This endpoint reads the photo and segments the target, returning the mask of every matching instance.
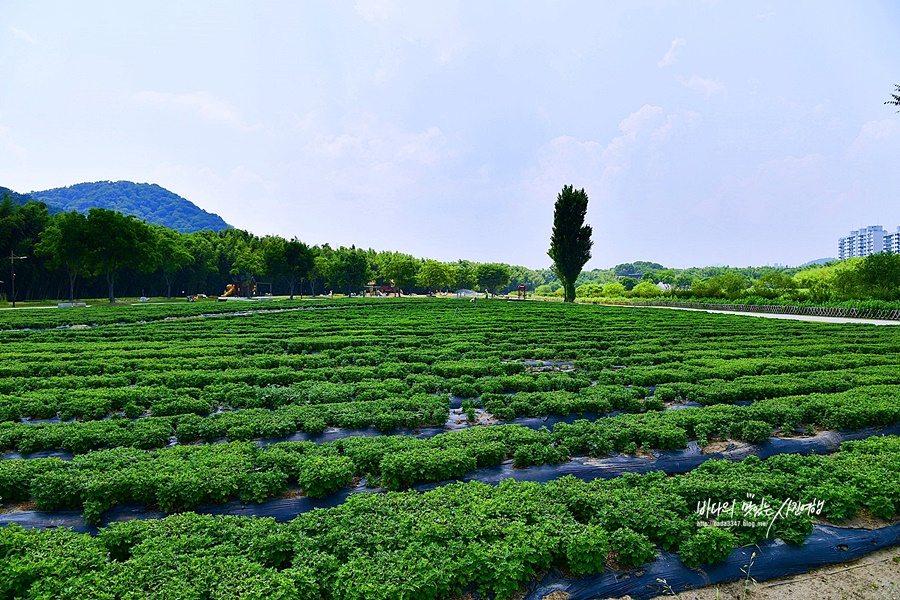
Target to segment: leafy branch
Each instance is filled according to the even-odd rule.
[[[900,106],[900,85],[895,85],[895,89],[898,93],[892,95],[892,99],[883,103],[896,106]],[[900,109],[896,112],[900,113]]]

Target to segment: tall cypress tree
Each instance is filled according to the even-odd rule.
[[[573,302],[575,298],[575,282],[586,262],[591,258],[592,227],[584,224],[588,201],[588,197],[584,190],[575,190],[572,185],[566,185],[559,194],[555,203],[554,218],[550,248],[547,253],[554,262],[553,269],[563,286],[565,294],[565,302]]]

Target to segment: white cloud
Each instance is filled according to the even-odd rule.
[[[430,127],[426,131],[419,133],[407,134],[405,142],[402,145],[398,157],[404,160],[410,160],[427,165],[434,165],[442,158],[442,149],[446,143],[446,139],[439,127]]]
[[[673,131],[678,127],[686,125],[691,125],[699,121],[701,117],[700,113],[693,111],[684,111],[681,113],[667,115],[665,123],[655,129],[650,136],[650,140],[655,147],[663,144],[670,139]]]
[[[822,155],[815,153],[811,153],[801,157],[789,156],[782,159],[768,161],[762,164],[758,172],[764,177],[774,176],[783,177],[787,179],[794,177],[807,176],[813,176],[820,172],[821,169],[825,167],[825,160]]]
[[[358,0],[354,9],[363,19],[379,29],[385,34],[385,39],[402,42],[399,46],[391,47],[389,43],[386,55],[381,57],[382,62],[375,74],[376,78],[383,79],[392,71],[392,66],[399,58],[393,55],[400,50],[418,52],[424,49],[432,53],[437,63],[445,65],[464,52],[468,46],[469,32],[462,26],[459,5],[455,2],[427,3],[399,3],[394,0]]]
[[[605,145],[595,141],[581,141],[572,136],[558,136],[540,149],[538,173],[531,178],[530,183],[538,192],[539,197],[545,197],[565,183],[578,182],[576,187],[585,187],[601,197],[606,194],[613,178],[622,175],[631,168],[633,155],[645,147],[647,140],[651,138],[655,130],[648,135],[645,131],[648,125],[659,118],[664,113],[661,107],[646,104],[620,121],[619,127],[621,134],[614,137]]]
[[[666,115],[665,122],[653,129],[649,136],[647,166],[647,173],[654,178],[663,178],[672,172],[673,152],[669,147],[669,142],[678,143],[685,134],[701,121],[702,117],[697,111],[681,111],[678,113]]]
[[[370,117],[346,128],[349,132],[337,134],[316,132],[311,132],[310,140],[305,144],[303,151],[312,157],[317,157],[333,161],[344,161],[354,165],[361,165],[375,161],[386,163],[396,163],[409,162],[425,165],[436,165],[445,155],[444,149],[446,138],[439,127],[432,126],[421,132],[407,132],[390,125],[378,123]]]
[[[549,220],[552,206],[547,200],[554,198],[563,185],[571,184],[586,191],[591,199],[588,220],[594,227],[597,239],[595,256],[601,261],[597,266],[636,259],[629,253],[637,251],[634,239],[621,224],[632,221],[637,214],[653,214],[657,235],[665,235],[666,228],[681,223],[688,211],[670,198],[679,191],[669,186],[673,179],[666,176],[681,164],[677,158],[682,149],[677,146],[684,136],[702,118],[698,112],[684,111],[667,114],[662,107],[646,104],[620,120],[619,133],[603,141],[585,140],[569,135],[556,137],[539,149],[537,160],[515,193],[520,203],[516,214],[540,215]],[[534,229],[534,224],[523,220],[519,227],[525,232]],[[665,189],[660,196],[653,191]]]
[[[354,6],[355,10],[367,21],[372,22],[383,21],[392,16],[395,12],[395,7],[389,0],[358,0]]]
[[[707,97],[719,94],[726,95],[728,90],[726,86],[720,81],[713,79],[702,78],[694,74],[690,79],[679,78],[679,81],[686,87],[702,93]]]
[[[849,155],[855,155],[867,146],[874,142],[886,140],[900,134],[900,122],[895,119],[886,119],[888,120],[868,121],[862,125],[860,132],[850,148]]]
[[[643,123],[656,117],[662,113],[662,107],[645,104],[639,109],[624,119],[619,124],[619,129],[626,133],[631,133],[637,131]]]
[[[140,104],[155,108],[188,114],[192,114],[208,121],[223,123],[244,130],[256,129],[245,124],[241,118],[239,112],[230,104],[206,91],[200,91],[183,94],[152,91],[144,91],[134,94],[134,99]]]
[[[24,41],[35,46],[37,43],[36,39],[26,31],[10,26],[9,29],[13,35],[15,39]]]
[[[672,41],[670,48],[664,56],[658,63],[658,67],[663,68],[675,64],[680,48],[686,45],[686,40],[682,38],[677,38]]]
[[[417,131],[406,130],[393,123],[382,121],[368,113],[335,129],[320,122],[314,114],[297,121],[297,127],[281,142],[285,147],[278,153],[292,156],[291,160],[279,166],[285,186],[295,200],[277,196],[271,200],[285,206],[284,212],[295,216],[306,232],[314,243],[330,242],[340,244],[382,243],[378,238],[392,231],[398,222],[416,222],[415,214],[422,210],[419,204],[431,195],[425,190],[435,186],[443,171],[445,159],[456,156],[443,131],[434,125]],[[341,222],[352,223],[354,227],[343,227],[335,224],[335,215],[340,215]],[[353,239],[351,230],[364,233]]]
[[[825,116],[832,112],[830,100],[826,100],[823,102],[815,105],[812,110],[812,114],[817,117]]]

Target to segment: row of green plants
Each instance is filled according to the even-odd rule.
[[[203,440],[212,441],[221,439],[242,440],[285,437],[299,431],[317,435],[329,427],[360,429],[374,426],[384,433],[403,426],[409,428],[444,425],[449,417],[449,404],[446,397],[418,393],[408,398],[313,405],[295,405],[283,406],[275,410],[251,409],[218,413],[203,417],[193,414],[184,414],[173,417],[150,417],[134,420],[120,417],[96,421],[33,424],[17,422],[0,423],[0,448],[27,453],[45,450],[60,450],[82,453],[98,448],[125,446],[145,449],[165,447],[175,437],[181,444]]]
[[[286,524],[259,518],[217,517],[186,513],[159,520],[138,520],[106,526],[94,537],[64,529],[26,530],[14,525],[0,529],[0,597],[106,598],[119,597],[169,598],[174,597],[208,598],[245,597],[352,600],[402,598],[442,599],[471,590],[509,599],[523,583],[552,567],[563,567],[576,576],[604,571],[609,560],[635,567],[654,560],[660,549],[679,553],[687,566],[713,564],[727,557],[735,546],[757,543],[769,536],[802,545],[814,518],[845,519],[864,509],[884,519],[896,517],[900,502],[900,439],[893,436],[843,444],[839,453],[829,456],[781,455],[764,461],[751,457],[740,462],[708,461],[689,474],[668,477],[658,473],[584,482],[570,476],[543,484],[507,480],[496,486],[472,482],[445,486],[425,493],[356,494],[337,507],[306,512]],[[742,501],[750,498],[755,505],[781,506],[785,500],[821,504],[820,514],[805,512],[772,519],[772,527],[698,527],[697,503]],[[729,521],[756,521],[747,505],[722,518]],[[247,468],[241,457],[226,457],[227,464],[238,470]],[[336,472],[343,468],[337,460],[330,463]],[[212,460],[199,466],[216,469]]]
[[[712,439],[737,439],[755,443],[766,442],[776,428],[789,435],[799,428],[857,429],[900,422],[900,393],[895,386],[877,386],[842,393],[783,398],[761,401],[749,406],[724,405],[665,412],[621,415],[591,422],[586,420],[557,424],[552,431],[512,425],[475,428],[441,434],[427,440],[407,436],[352,437],[321,444],[309,442],[283,442],[261,449],[250,443],[209,444],[145,451],[130,447],[89,452],[68,462],[54,458],[0,460],[0,497],[18,500],[34,498],[40,509],[83,508],[88,519],[96,521],[104,510],[119,502],[139,502],[156,505],[166,512],[234,498],[257,501],[283,492],[292,482],[314,496],[344,488],[354,475],[368,477],[370,483],[393,489],[459,478],[477,468],[495,465],[511,457],[517,467],[562,462],[576,455],[603,456],[615,451],[634,453],[639,449],[674,450],[684,448],[692,438],[704,446]],[[308,476],[298,474],[297,460],[306,465],[309,457],[332,457],[320,467],[322,480],[307,488]],[[206,466],[221,463],[224,472]],[[225,460],[233,454],[240,460]]]
[[[453,318],[453,302],[403,300],[373,306],[369,304],[339,305],[340,310],[313,310],[239,317],[145,323],[135,327],[102,327],[85,330],[4,332],[5,339],[23,342],[37,350],[39,345],[51,352],[73,353],[72,339],[82,344],[93,341],[122,342],[122,348],[112,348],[136,357],[209,355],[210,359],[238,356],[252,350],[268,354],[292,354],[341,350],[330,356],[369,354],[378,361],[390,361],[394,350],[420,348],[426,356],[454,355],[499,357],[509,352],[528,359],[530,352],[551,349],[575,358],[582,354],[627,355],[644,345],[674,344],[688,346],[712,336],[735,339],[743,333],[758,338],[777,337],[779,328],[770,324],[733,323],[727,332],[715,328],[716,315],[661,315],[642,312],[637,320],[628,310],[579,307],[563,326],[571,335],[561,339],[553,326],[559,319],[554,305],[523,305],[517,311],[497,302],[479,310],[466,306],[465,322]],[[785,342],[793,342],[796,335],[825,341],[815,330],[791,324],[792,335]],[[842,332],[834,342],[837,349],[842,341],[861,343]],[[440,334],[444,344],[433,344]],[[643,336],[633,329],[637,321]],[[59,361],[56,368],[65,369],[65,362]],[[19,362],[3,366],[19,368]],[[49,355],[40,357],[41,362],[53,357]],[[665,323],[667,327],[645,327]],[[142,341],[140,346],[124,343]],[[560,353],[546,358],[566,357]],[[867,343],[879,342],[879,335]]]
[[[561,338],[554,327],[556,307],[526,305],[515,311],[497,302],[480,311],[466,306],[466,323],[454,322],[452,302],[405,300],[381,305],[341,305],[341,310],[262,315],[251,317],[148,323],[135,327],[96,328],[89,330],[3,333],[5,339],[25,343],[22,347],[34,351],[44,347],[49,353],[36,359],[43,364],[53,359],[52,353],[73,353],[73,339],[81,349],[90,341],[104,342],[113,352],[131,357],[208,356],[208,360],[245,356],[252,361],[249,351],[266,354],[291,354],[340,350],[330,357],[368,355],[377,362],[390,362],[395,350],[418,348],[432,362],[444,355],[453,360],[477,356],[505,358],[541,358],[545,350],[554,351],[545,358],[587,358],[591,355],[626,356],[643,346],[677,345],[686,347],[707,341],[710,336],[735,339],[745,333],[757,338],[778,337],[780,329],[770,324],[733,323],[727,332],[715,328],[716,316],[640,314],[640,337],[634,328],[635,319],[628,310],[582,307],[563,326],[571,335]],[[794,325],[792,335],[783,342],[808,342],[816,336],[823,343],[823,336]],[[28,351],[18,359],[1,367],[19,370],[28,359]],[[841,342],[860,343],[844,332],[833,343],[839,349]],[[57,360],[53,366],[66,375],[70,360]],[[86,348],[80,355],[91,359],[100,348]],[[646,327],[665,322],[666,328]],[[800,334],[800,329],[805,340],[791,339]],[[443,343],[435,345],[439,335]],[[232,368],[232,362],[220,368]],[[121,342],[120,348],[109,343]]]
[[[386,305],[362,304],[332,311],[313,311],[219,318],[201,323],[193,321],[158,322],[82,331],[16,332],[4,334],[9,350],[0,354],[0,421],[23,418],[98,419],[117,413],[133,419],[149,411],[153,416],[205,413],[223,408],[275,408],[285,403],[303,403],[304,393],[264,394],[249,388],[309,385],[321,390],[333,383],[335,390],[305,395],[311,404],[325,397],[370,400],[440,391],[468,397],[512,391],[583,390],[593,379],[603,384],[650,386],[671,383],[697,383],[705,379],[731,379],[770,373],[801,373],[826,369],[841,371],[863,365],[893,366],[898,345],[892,333],[878,331],[862,340],[842,330],[787,326],[790,336],[768,324],[731,321],[729,329],[719,327],[716,316],[678,315],[667,321],[636,319],[624,311],[577,307],[562,339],[555,329],[555,306],[545,311],[494,304],[480,312],[467,306],[466,322],[442,321],[427,316],[451,317],[450,303],[411,302]],[[554,363],[575,357],[576,373],[526,373],[525,360],[541,355],[554,358]],[[530,321],[522,327],[520,315],[513,311],[525,311]],[[392,335],[381,335],[386,322],[392,326]],[[751,392],[732,394],[749,400]],[[554,340],[527,343],[523,339]]]
[[[707,405],[737,402],[806,394],[843,392],[858,387],[880,385],[900,385],[900,371],[893,365],[842,370],[818,371],[772,375],[741,376],[732,380],[722,379],[709,379],[694,383],[681,382],[661,384],[655,387],[654,398],[661,403],[682,399]]]
[[[829,371],[841,371],[869,366],[890,366],[895,369],[898,364],[898,358],[894,355],[843,355],[777,358],[748,358],[736,360],[713,359],[691,363],[683,362],[649,366],[636,366],[618,370],[610,370],[591,375],[601,384],[639,385],[644,386],[676,382],[693,383],[711,379],[731,380],[750,375],[802,374],[810,372]]]
[[[486,392],[473,404],[479,404],[496,419],[511,420],[517,417],[538,417],[546,415],[564,415],[590,413],[608,413],[614,411],[624,411],[636,413],[663,409],[665,405],[646,388],[598,385],[581,389],[578,393],[568,391],[548,392],[522,392],[514,394],[502,394]]]
[[[341,302],[331,300],[301,301],[274,300],[263,303],[219,302],[210,301],[195,303],[189,303],[182,298],[172,302],[109,305],[105,303],[85,307],[63,308],[56,310],[27,310],[7,311],[0,320],[0,331],[29,329],[40,330],[85,325],[91,326],[149,322],[175,317],[196,317],[201,315],[235,313],[239,312],[280,309],[331,306]]]
[[[54,424],[3,423],[0,427],[0,446],[25,452],[60,449],[81,452],[106,446],[163,447],[175,436],[182,441],[279,437],[299,431],[316,434],[329,426],[352,428],[375,426],[386,432],[397,426],[441,425],[446,419],[446,401],[423,396],[440,392],[475,398],[498,418],[591,412],[659,410],[661,403],[682,398],[709,403],[841,390],[862,385],[894,382],[890,372],[897,345],[894,332],[875,328],[863,337],[850,329],[687,314],[637,317],[618,309],[571,307],[561,322],[558,307],[495,303],[474,308],[468,305],[456,316],[454,303],[405,301],[388,304],[364,303],[337,310],[302,311],[196,320],[145,323],[71,331],[10,332],[6,336],[0,366],[9,376],[0,380],[6,390],[26,390],[0,398],[0,413],[9,420],[27,416],[108,420]],[[523,359],[543,354],[557,361],[575,357],[575,373],[528,373]],[[85,376],[59,375],[62,364],[85,369]],[[220,406],[253,409],[198,417]],[[660,384],[653,397],[640,387]],[[134,423],[127,420],[147,413],[153,415]],[[25,364],[31,376],[15,370]],[[508,396],[502,391],[528,392]],[[601,385],[588,387],[594,377]]]
[[[285,367],[194,371],[186,370],[154,371],[141,375],[139,386],[123,375],[100,375],[80,377],[6,378],[0,384],[6,395],[0,395],[0,422],[25,418],[100,419],[117,412],[134,419],[147,411],[156,417],[189,413],[206,414],[218,408],[275,408],[289,404],[319,404],[408,397],[415,394],[445,392],[462,398],[510,392],[561,391],[587,390],[594,382],[603,385],[661,385],[664,390],[679,390],[678,394],[667,393],[663,401],[686,396],[703,396],[702,389],[728,381],[734,399],[752,399],[772,396],[767,381],[782,382],[781,388],[798,378],[823,383],[807,385],[809,391],[838,391],[832,387],[852,378],[850,374],[873,364],[871,375],[896,373],[895,358],[881,355],[838,355],[832,356],[729,360],[698,360],[674,362],[659,366],[634,366],[625,370],[525,373],[523,362],[493,363],[504,372],[516,374],[477,377],[469,374],[475,361],[452,363],[389,363],[376,367],[349,366],[339,370],[324,368],[296,370]],[[449,378],[432,373],[467,373]],[[567,414],[554,409],[542,414]],[[804,393],[805,388],[799,387],[791,393]]]
[[[391,396],[382,383],[367,390],[373,399],[364,396],[348,402],[354,385],[321,383],[309,386],[257,388],[233,388],[222,393],[233,393],[232,403],[245,406],[264,406],[201,416],[187,411],[199,403],[200,413],[209,408],[209,400],[183,395],[169,400],[168,406],[175,417],[149,417],[133,420],[119,416],[97,421],[50,423],[0,422],[0,448],[28,453],[44,450],[63,450],[81,453],[100,447],[128,446],[146,449],[166,446],[174,436],[180,443],[286,437],[298,431],[316,435],[329,427],[360,429],[373,426],[386,434],[399,427],[443,426],[450,414],[446,396],[436,395],[426,386],[417,393]],[[864,396],[874,390],[883,397],[900,376],[890,365],[856,369],[780,375],[743,377],[733,380],[707,380],[696,383],[675,383],[658,385],[654,393],[642,386],[600,385],[578,388],[580,380],[560,373],[542,380],[552,382],[569,381],[577,391],[523,392],[509,394],[485,392],[478,399],[467,401],[467,409],[481,407],[497,419],[622,411],[633,413],[661,411],[669,402],[687,400],[709,405],[755,400],[754,406],[731,408],[753,412],[771,405],[759,401],[811,394],[820,399],[823,393],[848,392],[834,397],[836,402]],[[825,425],[833,428],[850,427],[842,417]],[[497,382],[521,376],[487,378]],[[799,420],[819,423],[819,416]],[[865,425],[892,423],[882,419]],[[667,412],[663,419],[678,419]],[[602,421],[618,422],[613,416]]]

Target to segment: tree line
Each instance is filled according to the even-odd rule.
[[[299,240],[272,236],[260,237],[239,229],[182,233],[107,209],[93,208],[86,214],[72,212],[50,215],[44,203],[32,201],[17,205],[7,193],[0,204],[0,250],[3,256],[18,257],[14,265],[17,296],[21,299],[108,297],[112,303],[116,296],[206,294],[220,294],[230,282],[268,283],[275,294],[320,294],[329,291],[346,294],[361,293],[369,282],[409,294],[466,288],[497,294],[523,283],[531,289],[554,277],[550,271],[541,272],[498,263],[478,263],[466,260],[447,262],[417,258],[409,254],[352,247],[311,246]],[[3,291],[8,295],[13,287],[4,279]]]
[[[522,266],[461,260],[449,262],[418,258],[406,253],[349,247],[311,246],[295,238],[260,237],[239,229],[182,233],[107,209],[92,209],[86,214],[73,212],[50,215],[42,202],[17,203],[5,193],[0,208],[0,257],[28,257],[14,262],[16,295],[20,300],[68,298],[163,296],[204,293],[217,296],[232,282],[270,282],[273,294],[360,293],[368,282],[412,293],[469,289],[504,295],[521,285],[540,296],[565,296],[567,281],[578,297],[615,297],[744,298],[749,297],[816,302],[858,299],[900,300],[900,255],[883,255],[794,269],[770,267],[711,267],[674,269],[652,262],[623,263],[609,269],[580,270],[590,252],[589,232],[584,229],[583,216],[587,200],[584,191],[566,187],[557,200],[574,212],[576,224],[565,238],[565,223],[556,223],[550,249],[555,255],[566,239],[579,258],[559,278],[559,268],[531,269]],[[12,271],[0,276],[0,291],[9,298]]]
[[[575,295],[580,298],[619,298],[626,297],[649,298],[665,297],[677,299],[720,299],[737,300],[754,298],[794,303],[799,302],[819,303],[858,300],[900,301],[900,255],[884,252],[868,256],[792,269],[780,269],[772,267],[751,268],[712,267],[704,269],[667,269],[655,263],[640,263],[639,269],[629,264],[621,265],[609,270],[597,270],[580,274]],[[558,282],[539,286],[535,294],[545,296],[562,296],[565,292]]]

